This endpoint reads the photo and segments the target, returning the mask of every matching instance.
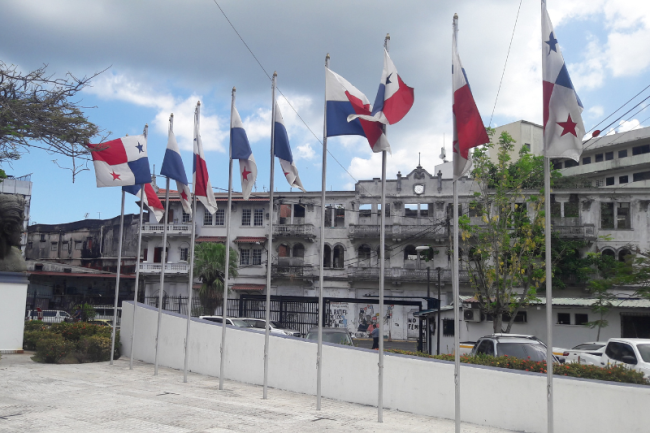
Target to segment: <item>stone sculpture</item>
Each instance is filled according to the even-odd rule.
[[[0,194],[0,272],[22,272],[26,270],[26,265],[20,247],[23,229],[24,217],[24,199],[20,196],[5,194]]]

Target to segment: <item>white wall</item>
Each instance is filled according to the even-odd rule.
[[[26,308],[26,298],[28,282],[23,274],[19,274],[2,272],[0,275],[0,304],[0,352],[11,352],[23,350],[23,339]]]
[[[476,366],[462,366],[461,371],[461,411],[463,421],[508,429],[545,432],[546,380],[545,375]],[[563,432],[622,431],[629,433],[647,431],[650,424],[650,413],[647,409],[650,388],[644,386],[603,383],[572,378],[559,377],[554,381],[556,429]],[[453,363],[429,359],[387,354],[385,358],[384,404],[386,408],[446,418],[454,418]],[[377,351],[325,344],[323,350],[323,397],[369,405],[377,405]],[[269,387],[314,395],[316,390],[316,343],[280,335],[271,337],[269,351]],[[264,334],[229,327],[225,371],[226,379],[261,385],[263,380],[263,360]],[[221,325],[193,318],[191,325],[189,371],[217,377],[220,364],[219,352]],[[164,312],[162,319],[159,359],[160,365],[182,370],[186,318],[174,313]],[[138,303],[134,358],[153,364],[157,310]],[[124,302],[121,336],[123,356],[129,356],[133,302]],[[272,389],[268,398],[273,399]]]

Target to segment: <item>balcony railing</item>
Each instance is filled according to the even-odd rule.
[[[165,263],[165,274],[183,274],[189,272],[189,263]],[[160,273],[162,269],[162,263],[140,263],[139,266],[140,272],[145,273]]]
[[[312,265],[296,266],[280,265],[272,264],[272,276],[275,277],[298,278],[311,278],[313,274],[313,269]]]
[[[400,240],[412,237],[424,239],[442,239],[447,237],[446,227],[426,225],[386,225],[385,230],[386,236],[396,240]],[[378,238],[380,234],[379,229],[380,225],[349,225],[349,238]]]
[[[384,273],[385,281],[396,282],[420,282],[425,283],[427,280],[427,270],[425,269],[385,268]],[[365,281],[378,281],[379,277],[379,267],[349,267],[349,276],[354,280]],[[451,282],[451,270],[444,268],[441,272],[441,281],[447,282]],[[469,282],[469,274],[467,270],[459,270],[459,282]],[[437,281],[437,270],[432,268],[430,272],[430,280],[432,283]]]
[[[274,225],[273,230],[274,237],[275,236],[298,237],[312,239],[316,238],[315,232],[315,228],[313,224],[292,224],[284,225]]]
[[[173,223],[175,224],[167,224],[167,235],[191,235],[191,223],[181,224]],[[142,234],[163,234],[165,224],[143,224]]]
[[[557,233],[561,237],[565,238],[580,239],[592,240],[596,239],[596,231],[594,225],[585,225],[580,217],[556,217],[551,219],[552,225],[552,230]]]

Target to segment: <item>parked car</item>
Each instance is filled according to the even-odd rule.
[[[65,311],[61,310],[42,310],[42,321],[45,323],[60,323],[66,321],[66,319],[72,320],[72,316]],[[38,310],[29,310],[26,316],[26,320],[38,320]]]
[[[481,354],[493,356],[508,356],[523,359],[529,359],[532,361],[545,361],[547,354],[547,348],[545,344],[534,336],[530,335],[512,334],[502,334],[498,333],[485,336],[479,339],[470,354],[475,355]],[[560,361],[554,356],[555,362]]]
[[[607,343],[601,356],[591,364],[603,367],[609,365],[626,365],[635,370],[643,373],[646,377],[650,377],[650,339],[622,338],[611,338]]]
[[[605,342],[584,342],[568,350],[564,350],[563,354],[566,363],[576,363],[592,365],[598,365],[603,354],[607,343]]]
[[[270,321],[270,331],[272,334],[289,335],[287,336],[301,337],[302,335],[299,331],[282,326],[279,322],[274,321]],[[264,319],[256,318],[241,318],[249,323],[255,328],[264,331],[266,322]]]
[[[322,327],[322,336],[323,342],[346,345],[349,346],[355,346],[354,342],[349,331],[345,328],[338,328]],[[318,341],[318,329],[319,328],[315,327],[310,329],[305,338],[308,340]]]
[[[253,326],[248,322],[242,319],[238,318],[227,318],[225,324],[240,328],[253,328]],[[222,316],[199,316],[199,320],[200,319],[222,324]]]

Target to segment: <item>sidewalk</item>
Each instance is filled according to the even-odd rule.
[[[104,363],[65,365],[38,364],[31,361],[30,354],[3,355],[0,364],[0,432],[46,431],[50,433],[84,431],[96,433],[138,432],[167,433],[201,432],[208,433],[243,432],[425,432],[454,432],[454,421],[384,410],[384,424],[376,423],[377,408],[323,399],[323,411],[315,411],[315,397],[269,388],[269,400],[262,400],[262,387],[230,381],[226,381],[224,391],[218,391],[218,378],[189,374],[187,384],[182,383],[182,371],[160,368],[158,377],[153,377],[153,365],[136,362],[132,372],[128,367],[128,359],[117,360],[114,366]],[[463,424],[462,431],[466,433],[497,433],[505,430]]]

